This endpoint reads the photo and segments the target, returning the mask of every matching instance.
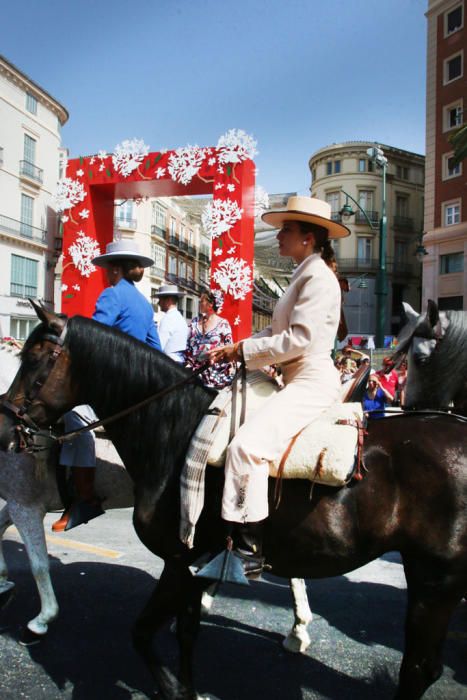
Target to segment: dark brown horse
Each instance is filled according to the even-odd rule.
[[[466,422],[449,415],[415,415],[408,417],[395,417],[371,422],[365,453],[367,472],[364,480],[340,489],[316,486],[310,502],[308,481],[285,481],[279,509],[271,511],[265,535],[265,554],[274,574],[285,577],[315,578],[341,575],[393,550],[401,552],[407,580],[406,641],[396,698],[415,700],[442,674],[442,648],[451,614],[467,588],[467,467]],[[156,679],[161,696],[167,699],[196,698],[192,677],[192,655],[199,624],[200,598],[205,581],[193,577],[187,567],[203,553],[220,551],[224,544],[220,524],[221,470],[208,470],[205,507],[198,526],[194,550],[188,551],[178,539],[179,501],[179,477],[191,435],[212,400],[212,394],[196,382],[182,388],[108,426],[108,431],[135,484],[134,526],[142,542],[165,561],[165,567],[154,593],[134,626],[133,643]],[[38,425],[48,426],[73,405],[88,402],[103,419],[188,376],[186,371],[158,352],[112,329],[76,316],[67,322],[53,314],[39,311],[42,324],[35,329],[24,347],[20,371],[7,397]],[[159,626],[176,615],[181,664],[179,679],[159,661],[151,644]],[[0,443],[9,444],[12,436],[6,420],[0,423]]]

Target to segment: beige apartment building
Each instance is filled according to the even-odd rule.
[[[465,1],[429,0],[429,8],[426,14],[428,23],[427,56],[426,165],[425,204],[425,233],[423,242],[428,254],[423,261],[423,289],[422,302],[424,309],[429,298],[435,300],[441,309],[467,309],[467,203],[466,160],[455,166],[452,160],[453,153],[449,138],[452,133],[465,123],[465,106],[467,102],[467,34],[465,26]]]
[[[376,334],[376,304],[375,287],[379,264],[380,221],[382,214],[383,182],[382,171],[368,154],[368,150],[379,146],[387,159],[386,192],[387,239],[386,246],[387,294],[385,335],[394,336],[400,328],[402,301],[406,301],[416,308],[420,307],[421,285],[421,264],[415,254],[420,243],[423,229],[424,189],[424,156],[388,145],[379,145],[372,142],[351,141],[321,148],[310,157],[309,164],[312,178],[311,195],[325,200],[331,205],[332,217],[341,221],[341,210],[347,203],[354,213],[345,223],[353,231],[350,237],[334,242],[340,275],[348,279],[350,290],[345,299],[345,312],[350,335],[367,337]]]
[[[58,224],[54,198],[57,183],[66,153],[61,146],[61,128],[69,118],[65,107],[6,58],[0,56],[0,335],[24,339],[37,322],[37,318],[28,301],[28,297],[42,300],[54,306],[54,268],[59,253]]]

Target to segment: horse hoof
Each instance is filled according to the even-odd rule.
[[[27,627],[22,629],[19,638],[19,644],[26,647],[35,645],[39,643],[44,639],[45,635],[41,635],[36,633],[32,631]]]
[[[311,643],[311,640],[305,638],[303,639],[294,635],[290,635],[282,641],[282,645],[285,650],[291,653],[300,654],[298,653],[303,653],[307,650]]]
[[[2,611],[6,609],[13,599],[14,597],[14,590],[15,589],[11,588],[1,593],[0,594],[0,611]]]

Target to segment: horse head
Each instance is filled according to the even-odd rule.
[[[2,413],[0,417],[0,435],[10,430],[12,416],[18,430],[24,434],[36,432],[38,428],[51,425],[65,412],[76,404],[76,390],[72,387],[69,377],[70,358],[64,344],[67,324],[67,317],[60,316],[31,301],[33,307],[41,323],[31,333],[20,354],[20,367],[10,387],[2,399]]]
[[[434,360],[439,354],[440,343],[445,336],[450,323],[448,315],[444,311],[440,312],[436,303],[432,300],[428,300],[426,312],[419,315],[408,303],[403,303],[406,322],[399,334],[397,341],[397,349],[393,356],[396,361],[405,355],[407,359],[407,381],[405,399],[405,408],[439,408],[446,405],[447,399],[447,385],[446,378],[441,376]]]

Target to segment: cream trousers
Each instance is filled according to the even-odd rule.
[[[268,488],[269,462],[280,460],[292,438],[340,398],[341,387],[338,374],[329,355],[297,360],[283,367],[285,387],[277,394],[272,397],[252,416],[241,427],[228,447],[225,470],[225,482],[222,505],[222,519],[233,522],[257,522],[268,517]]]

